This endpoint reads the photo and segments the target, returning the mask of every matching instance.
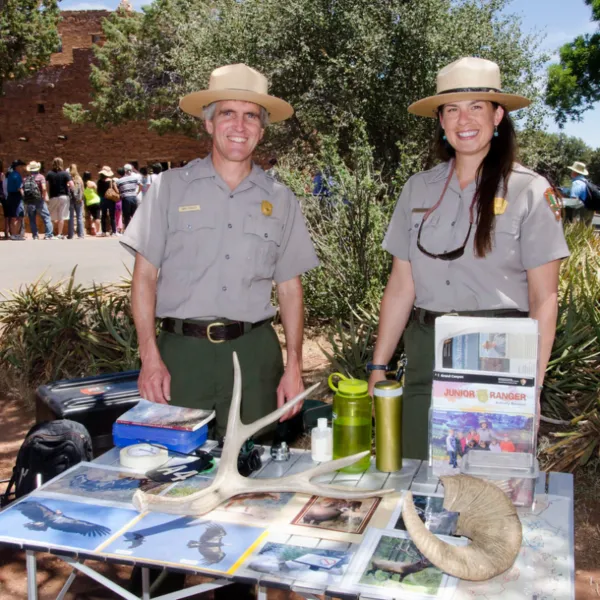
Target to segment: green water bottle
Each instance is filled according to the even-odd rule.
[[[368,383],[362,380],[350,379],[339,373],[334,373],[328,379],[329,386],[335,393],[333,401],[333,459],[341,458],[364,451],[371,451],[372,433],[372,403],[371,398],[368,394]],[[370,465],[370,454],[355,463],[339,470],[348,473],[357,473],[365,471]],[[337,387],[333,382],[333,378],[340,378]]]

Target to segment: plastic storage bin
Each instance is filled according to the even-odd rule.
[[[163,445],[168,449],[178,452],[187,454],[192,452],[206,442],[208,435],[208,425],[203,426],[194,431],[186,431],[175,429],[118,423],[113,424],[113,441],[116,446],[123,447],[137,443],[145,442]]]
[[[137,383],[139,371],[129,371],[77,379],[56,381],[39,387],[36,394],[36,422],[66,418],[79,422],[87,428],[91,434],[95,455],[112,447],[112,427],[117,418],[137,404],[140,398]]]
[[[506,452],[496,453],[488,451],[472,450],[463,457],[461,472],[465,474],[485,479],[494,483],[503,490],[516,506],[531,507],[533,503],[536,483],[539,473],[539,466],[536,457],[529,453]]]

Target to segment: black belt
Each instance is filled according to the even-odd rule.
[[[452,315],[472,317],[499,318],[526,318],[530,315],[526,312],[515,309],[497,309],[473,311],[461,311],[439,312],[431,311],[417,307],[413,307],[410,319],[425,325],[434,325],[436,318],[446,315]]]
[[[211,322],[204,322],[170,318],[163,318],[161,326],[162,330],[171,333],[201,338],[205,338],[214,343],[220,343],[236,339],[248,332],[267,323],[271,322],[271,318],[254,323],[238,321],[218,320]]]

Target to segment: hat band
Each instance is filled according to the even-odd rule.
[[[495,88],[479,87],[471,87],[469,88],[456,88],[442,91],[438,92],[439,95],[443,94],[458,93],[472,92],[497,93],[502,93],[500,89]]]

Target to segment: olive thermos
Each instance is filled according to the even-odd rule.
[[[373,392],[375,407],[375,426],[376,468],[382,472],[395,472],[401,470],[402,466],[402,398],[403,390],[401,384],[394,380],[385,380],[376,383]]]
[[[335,393],[333,401],[333,459],[341,458],[365,451],[369,451],[369,454],[350,466],[340,469],[340,471],[348,473],[358,473],[367,470],[370,465],[370,455],[372,435],[372,402],[368,392],[368,383],[362,380],[350,379],[339,373],[333,373],[328,380],[329,386]],[[333,382],[334,377],[339,379],[338,386]]]

